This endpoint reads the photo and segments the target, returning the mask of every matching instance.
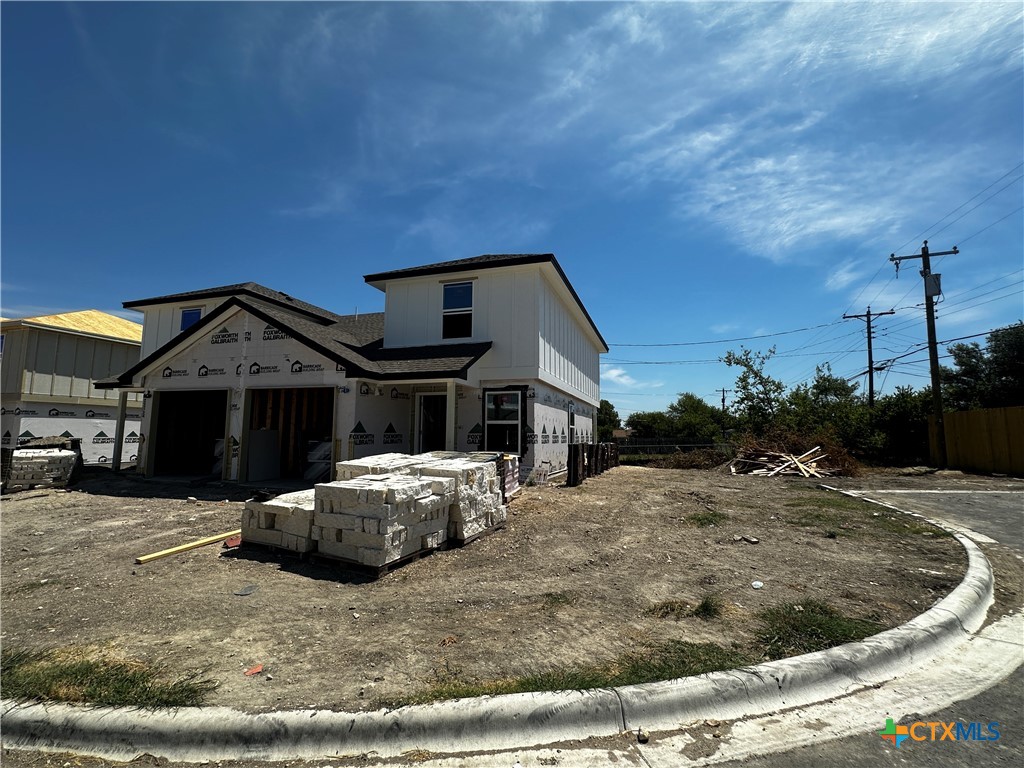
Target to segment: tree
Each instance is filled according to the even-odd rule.
[[[815,376],[811,383],[799,385],[788,394],[780,420],[790,430],[807,435],[814,434],[827,435],[838,441],[849,450],[861,454],[872,444],[869,410],[863,397],[857,393],[858,385],[832,373],[830,365],[817,366]]]
[[[785,387],[782,382],[767,375],[764,370],[767,363],[775,353],[776,347],[772,347],[765,353],[758,353],[741,346],[741,353],[730,351],[720,360],[730,367],[735,366],[741,369],[735,384],[736,397],[734,401],[734,407],[747,428],[756,434],[763,434],[773,422],[782,404]]]
[[[672,422],[674,442],[682,444],[709,444],[721,439],[727,417],[721,410],[709,404],[693,393],[681,393],[676,401],[668,406],[666,413]]]
[[[626,427],[634,431],[631,437],[639,439],[653,439],[657,438],[672,440],[673,422],[665,412],[637,412],[630,415],[626,421]]]
[[[953,358],[955,368],[942,367],[940,377],[945,408],[952,410],[965,410],[1011,406],[1024,404],[1024,323],[1019,323],[994,331],[988,335],[984,349],[975,342],[950,345],[948,349]]]
[[[611,442],[613,439],[613,430],[621,428],[621,419],[614,406],[609,400],[601,399],[596,418],[596,429],[599,442]]]

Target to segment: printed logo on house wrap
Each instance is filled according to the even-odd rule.
[[[976,722],[966,723],[962,722],[920,721],[913,722],[909,726],[896,724],[892,718],[887,718],[885,728],[878,732],[882,739],[888,741],[898,748],[908,739],[915,742],[929,741],[934,742],[951,741],[998,741],[1001,736],[1000,732],[1001,724],[995,720],[986,723]]]
[[[188,369],[175,369],[169,366],[163,369],[162,374],[162,378],[187,377],[190,375]]]
[[[286,340],[290,338],[290,336],[277,328],[268,324],[263,331],[262,337],[263,341],[267,341]]]
[[[236,332],[229,331],[227,327],[225,326],[211,336],[211,345],[237,343],[238,341],[238,333]]]
[[[384,432],[382,441],[384,445],[399,445],[404,443],[403,435],[395,430],[393,424],[389,422]]]
[[[7,429],[0,438],[0,444],[7,445],[11,444],[12,438],[11,432]]]
[[[226,369],[222,368],[211,368],[205,365],[201,365],[197,372],[197,376],[200,377],[221,376],[226,374]]]
[[[249,375],[257,375],[273,373],[278,373],[280,370],[279,366],[275,365],[262,365],[258,362],[254,362],[249,367]]]
[[[136,444],[140,442],[139,435],[134,431],[132,431],[125,436],[124,443],[134,443]]]
[[[371,433],[367,433],[361,422],[357,422],[354,428],[349,434],[349,438],[354,445],[371,445],[375,443],[375,435]]]
[[[72,411],[62,411],[56,408],[54,408],[49,410],[48,415],[51,417],[75,417],[77,416],[76,412]]]
[[[300,361],[296,360],[291,365],[291,373],[296,374],[311,372],[323,372],[324,368],[322,364],[304,364]]]
[[[87,410],[85,414],[86,418],[111,418],[111,414],[107,412],[97,412],[93,410]]]
[[[92,439],[92,444],[110,444],[114,443],[114,438],[109,436],[102,430],[97,432]]]

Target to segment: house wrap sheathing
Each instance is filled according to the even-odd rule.
[[[431,451],[492,451],[520,456],[523,473],[557,473],[565,468],[569,444],[595,441],[594,419],[599,403],[599,357],[608,347],[552,253],[484,256],[368,275],[365,283],[385,293],[385,312],[343,316],[251,282],[127,302],[125,306],[145,313],[141,362],[98,386],[139,393],[143,404],[139,471],[148,474],[220,474],[224,479],[250,481],[290,477],[330,480],[332,463],[385,453],[419,454]]]

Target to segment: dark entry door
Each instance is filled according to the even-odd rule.
[[[419,425],[420,441],[419,446],[421,452],[446,450],[446,422],[447,396],[443,394],[420,396],[420,408]]]

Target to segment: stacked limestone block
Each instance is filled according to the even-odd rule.
[[[445,477],[455,481],[456,499],[449,511],[448,536],[462,543],[494,526],[502,524],[507,520],[507,508],[502,502],[502,484],[498,471],[497,463],[493,461],[475,461],[469,458],[454,458],[428,461],[418,467],[420,477]]]
[[[355,478],[317,485],[312,535],[319,553],[378,568],[418,552],[436,549],[446,541],[448,534],[449,510],[456,502],[455,480],[441,478],[420,478],[403,474],[372,474],[368,472]]]
[[[401,474],[413,474],[415,469],[421,462],[415,457],[399,453],[389,453],[336,463],[335,480],[348,480],[368,475]]]
[[[246,501],[242,517],[242,541],[269,545],[300,553],[312,552],[317,544],[312,537],[315,496],[314,490],[305,490],[282,495],[268,501]]]
[[[10,488],[51,487],[61,487],[66,486],[75,467],[79,455],[74,451],[54,448],[48,449],[28,449],[22,448],[13,450],[10,473],[7,483]]]

